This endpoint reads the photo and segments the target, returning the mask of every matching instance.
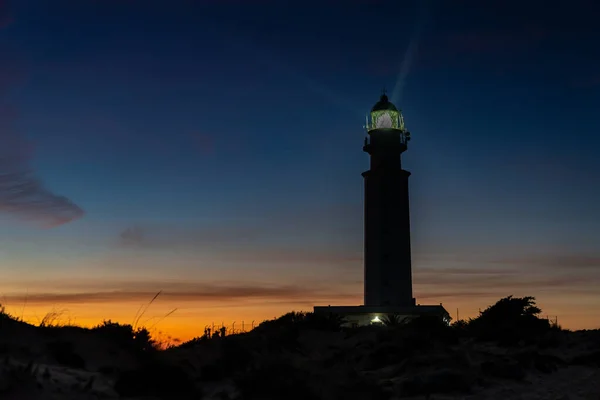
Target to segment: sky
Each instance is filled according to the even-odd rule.
[[[362,304],[363,188],[361,173],[368,168],[368,155],[362,152],[365,116],[384,89],[402,111],[412,138],[402,166],[412,172],[410,184],[414,293],[420,304],[443,304],[453,317],[468,318],[504,296],[534,296],[545,314],[569,329],[600,328],[600,159],[600,119],[596,116],[600,103],[600,33],[595,27],[600,7],[594,0],[551,4],[545,1],[344,0],[296,1],[0,0],[0,301],[11,313],[36,323],[52,310],[81,325],[94,325],[105,319],[131,324],[140,306],[162,291],[141,321],[182,340],[200,335],[207,324],[248,326],[293,310],[310,311],[314,305]]]

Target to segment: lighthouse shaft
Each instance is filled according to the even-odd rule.
[[[362,173],[365,181],[364,236],[364,306],[414,306],[412,289],[409,198],[408,179],[411,173],[401,168],[401,155],[406,149],[406,132],[396,129],[377,129],[369,131],[369,138],[362,149],[370,155],[370,170]]]

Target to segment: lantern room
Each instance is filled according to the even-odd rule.
[[[379,101],[375,104],[371,110],[370,117],[366,116],[366,125],[365,127],[368,132],[378,129],[391,129],[405,131],[403,115],[389,100],[385,93],[381,95],[381,96]]]

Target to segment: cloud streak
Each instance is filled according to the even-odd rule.
[[[34,172],[29,165],[32,151],[30,143],[15,133],[10,124],[9,107],[0,105],[0,211],[18,216],[22,219],[36,222],[45,227],[55,227],[81,217],[84,213],[82,209],[67,198],[56,194],[46,188],[39,178],[35,176]]]
[[[533,255],[510,258],[504,258],[491,261],[498,264],[513,265],[518,265],[539,268],[545,268],[549,270],[575,271],[576,270],[580,271],[584,270],[595,271],[600,267],[600,254],[545,254],[541,255]]]
[[[526,268],[520,259],[504,263],[511,268],[504,269],[483,267],[475,269],[463,268],[426,268],[418,270],[414,275],[415,293],[420,300],[445,299],[468,299],[498,297],[519,293],[525,295],[537,295],[541,292],[552,292],[563,295],[586,294],[595,294],[597,285],[600,281],[600,275],[586,266],[593,264],[593,260],[582,260],[581,264],[587,267],[573,270],[557,268],[561,264],[557,260],[554,267],[549,266],[542,258],[527,257],[533,264],[528,265],[544,266],[544,268]]]
[[[349,294],[314,285],[270,285],[236,284],[215,284],[172,282],[162,285],[161,299],[165,301],[190,302],[225,302],[229,301],[238,302],[246,300],[273,301],[282,302],[304,301],[316,299],[325,299],[334,300],[347,298]],[[153,297],[161,288],[159,283],[148,282],[144,283],[133,284],[131,288],[124,290],[82,290],[78,292],[66,293],[27,293],[27,304],[54,304],[115,303],[147,301]],[[23,295],[13,295],[3,296],[3,301],[9,303],[18,303],[23,301]]]
[[[21,73],[16,66],[15,60],[10,59],[10,52],[0,45],[0,212],[8,213],[40,224],[45,227],[52,227],[60,225],[81,217],[84,213],[82,209],[67,198],[56,194],[44,186],[40,179],[35,175],[30,165],[33,149],[32,145],[16,128],[17,111],[14,106],[9,103],[8,97],[13,86],[18,83]],[[10,20],[6,1],[0,0],[0,28]]]

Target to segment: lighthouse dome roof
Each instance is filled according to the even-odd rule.
[[[372,107],[371,112],[385,110],[398,111],[394,104],[390,102],[386,94],[382,94],[379,101]]]

